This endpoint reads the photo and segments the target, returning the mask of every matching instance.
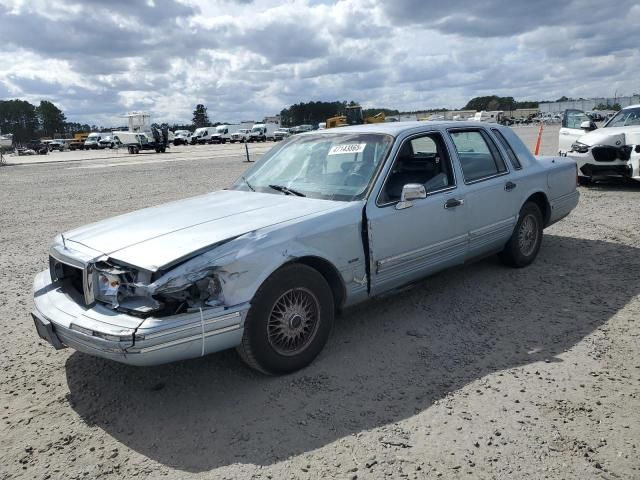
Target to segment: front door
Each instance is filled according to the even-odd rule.
[[[562,125],[559,134],[559,143],[558,150],[561,155],[566,155],[571,149],[572,144],[580,137],[587,133],[586,129],[581,128],[581,124],[586,121],[590,122],[592,125],[591,129],[595,129],[595,124],[592,124],[591,119],[581,110],[569,109],[564,112],[562,120]]]
[[[367,205],[367,215],[369,230],[371,269],[371,293],[375,295],[418,279],[443,268],[463,262],[467,251],[468,238],[464,218],[466,205],[461,190],[457,188],[455,176],[448,150],[442,136],[438,131],[412,137],[404,141],[398,152],[381,190]],[[408,184],[419,184],[425,187],[426,197],[400,203],[403,187]]]

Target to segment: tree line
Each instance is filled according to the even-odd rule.
[[[517,109],[534,108],[538,108],[540,101],[517,101],[512,97],[502,97],[495,95],[489,96],[473,97],[465,106],[462,110],[491,111],[512,111]]]
[[[43,100],[36,106],[25,100],[13,99],[15,100],[0,100],[0,131],[4,134],[13,134],[15,143],[24,143],[38,138],[47,137],[51,138],[67,136],[77,132],[90,131],[91,126],[73,122],[67,122],[64,114],[56,105],[49,101]]]

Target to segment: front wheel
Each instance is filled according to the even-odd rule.
[[[520,211],[518,221],[512,235],[504,249],[500,254],[501,260],[508,265],[518,268],[524,267],[532,263],[535,259],[539,251],[542,242],[543,228],[543,217],[539,206],[535,203],[527,201]]]
[[[331,289],[322,275],[311,267],[299,264],[292,264],[283,267],[271,275],[258,290],[253,299],[245,323],[243,338],[237,349],[242,359],[251,367],[267,374],[283,374],[292,372],[303,368],[312,362],[325,345],[332,327],[334,315],[334,304]]]

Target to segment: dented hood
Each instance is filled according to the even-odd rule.
[[[578,142],[589,146],[606,145],[618,147],[629,143],[627,137],[628,136],[636,137],[640,135],[640,127],[636,126],[628,126],[626,127],[606,127],[594,130],[578,138]]]
[[[141,210],[108,219],[76,229],[64,234],[65,242],[76,242],[130,265],[154,271],[188,257],[211,246],[255,230],[295,219],[346,206],[347,202],[340,202],[283,195],[229,190],[216,192]]]

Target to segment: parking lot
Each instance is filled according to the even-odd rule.
[[[373,478],[622,478],[640,478],[640,358],[640,216],[638,212],[640,184],[611,182],[580,189],[581,203],[569,217],[547,230],[536,263],[525,269],[506,269],[494,258],[440,273],[411,289],[344,313],[338,320],[326,348],[309,368],[285,377],[267,377],[250,370],[231,351],[160,367],[134,368],[67,350],[56,351],[37,337],[30,317],[31,283],[36,273],[47,268],[47,248],[54,235],[86,223],[149,206],[226,187],[247,168],[244,145],[173,146],[167,154],[143,153],[131,156],[125,151],[55,152],[45,156],[7,157],[9,166],[0,168],[0,333],[0,403],[2,410],[0,462],[0,479],[89,478]],[[545,128],[541,153],[557,152],[558,125]],[[532,149],[537,133],[535,126],[514,129]],[[251,159],[257,159],[271,144],[249,144]]]

